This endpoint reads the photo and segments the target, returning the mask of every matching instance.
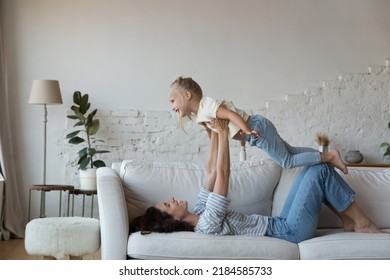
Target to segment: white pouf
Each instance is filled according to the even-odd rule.
[[[25,240],[25,248],[28,254],[33,255],[40,255],[53,257],[57,259],[62,259],[66,256],[72,256],[81,257],[85,255],[96,253],[100,247],[100,223],[97,219],[82,217],[51,217],[47,218],[43,218],[35,219],[29,222],[26,227]]]

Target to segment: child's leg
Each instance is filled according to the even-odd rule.
[[[313,148],[309,147],[298,147],[292,146],[285,141],[283,139],[284,144],[286,148],[290,154],[297,154],[306,153],[311,153],[313,152],[318,153],[319,151]]]
[[[302,166],[307,166],[322,163],[329,163],[339,169],[345,174],[349,173],[347,167],[341,158],[340,154],[336,149],[329,152],[321,153],[313,148],[305,147],[293,147],[281,138],[271,121],[259,115],[251,116],[250,123],[251,130],[255,130],[260,133],[260,138],[247,137],[246,141],[252,146],[256,146],[266,152],[276,163],[285,168],[292,168]]]
[[[256,146],[264,151],[276,162],[284,168],[292,168],[302,166],[306,166],[320,163],[321,161],[320,152],[311,148],[304,148],[292,147],[281,138],[273,124],[267,119],[259,115],[251,116],[250,123],[251,130],[255,130],[260,133],[260,138],[247,137],[247,140],[251,146]]]
[[[329,163],[339,169],[345,174],[349,173],[347,167],[341,158],[339,151],[335,150],[331,150],[333,151],[321,153],[321,162],[325,163]]]

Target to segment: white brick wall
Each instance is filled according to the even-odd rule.
[[[261,114],[272,120],[284,139],[292,145],[318,147],[314,140],[317,132],[327,133],[330,138],[330,149],[338,148],[344,156],[347,150],[358,149],[364,156],[364,161],[368,163],[386,163],[383,159],[383,150],[378,146],[385,141],[390,142],[390,132],[387,125],[390,120],[390,72],[388,66],[370,66],[367,73],[358,73],[341,75],[332,81],[324,81],[322,86],[315,88],[308,88],[300,94],[286,96],[285,100],[268,102],[264,107],[252,108],[247,108],[250,114]],[[208,139],[206,134],[200,126],[191,121],[185,121],[185,132],[179,129],[176,116],[172,111],[141,111],[134,109],[114,109],[110,111],[104,110],[97,111],[102,127],[97,137],[105,141],[100,148],[109,149],[111,153],[102,155],[107,165],[125,159],[140,159],[166,161],[184,161],[205,162],[208,150]],[[68,145],[65,139],[60,154],[68,157],[65,182],[78,186],[78,178],[74,158],[80,147]],[[231,145],[232,162],[238,160],[239,144],[234,140]],[[253,156],[264,157],[263,153],[257,148],[247,147],[248,158]],[[69,120],[64,135],[72,131],[73,121]]]

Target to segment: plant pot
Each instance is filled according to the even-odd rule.
[[[359,163],[363,161],[363,156],[360,152],[359,150],[348,150],[345,156],[345,160],[346,162],[355,164]]]
[[[90,169],[83,170],[79,170],[80,182],[80,189],[83,190],[95,190],[97,189],[96,180],[96,168],[88,168]]]
[[[328,146],[319,146],[319,151],[322,152],[328,152]]]

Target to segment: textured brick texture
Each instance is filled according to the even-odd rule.
[[[289,143],[296,146],[307,146],[318,148],[315,138],[317,132],[326,133],[330,139],[330,149],[339,149],[343,157],[348,150],[360,150],[364,157],[364,162],[371,163],[387,163],[383,158],[384,151],[378,146],[383,142],[390,142],[390,131],[387,127],[390,117],[390,67],[386,66],[369,66],[367,73],[354,73],[341,75],[330,81],[324,81],[322,85],[318,87],[305,89],[302,93],[286,96],[284,100],[271,101],[259,108],[244,108],[250,114],[261,114],[273,121],[281,136]],[[101,148],[108,149],[112,152],[101,157],[108,164],[125,159],[139,159],[169,161],[190,161],[204,163],[207,156],[209,141],[202,127],[189,120],[185,122],[185,131],[179,129],[176,114],[169,111],[142,111],[135,109],[113,109],[108,111],[104,110],[97,111],[101,124],[101,128],[97,137],[102,141]],[[74,159],[80,147],[68,145],[64,139],[61,154],[68,157],[66,168],[66,181],[77,186],[78,182],[77,172]],[[231,155],[232,161],[238,161],[239,145],[238,141],[231,141]],[[247,157],[266,157],[259,149],[247,146]],[[64,134],[71,132],[74,122],[68,119],[67,128]]]

